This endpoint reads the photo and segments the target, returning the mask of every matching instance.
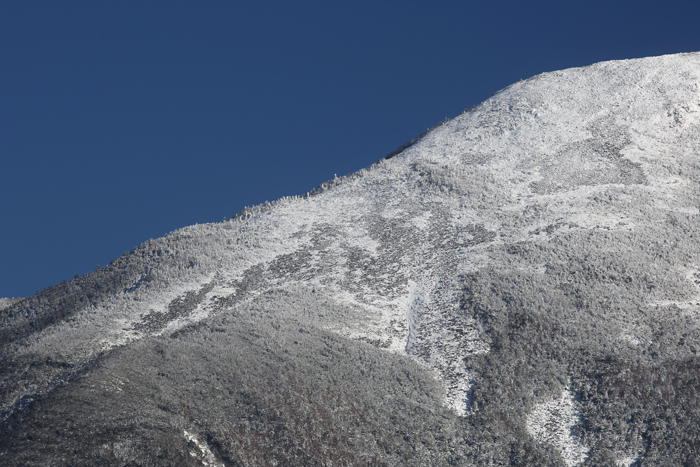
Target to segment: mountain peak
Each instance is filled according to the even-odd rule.
[[[54,459],[38,447],[55,443],[57,453],[75,441],[69,435],[42,431],[42,441],[26,441],[31,424],[75,409],[85,416],[71,425],[72,433],[100,432],[94,441],[81,440],[78,457],[99,455],[115,466],[140,457],[155,459],[163,453],[194,462],[251,465],[329,463],[360,459],[378,465],[474,464],[487,455],[497,464],[527,465],[654,461],[663,453],[678,461],[700,446],[700,439],[683,428],[700,421],[695,404],[700,332],[696,316],[700,299],[697,233],[700,130],[700,53],[602,63],[539,75],[512,85],[366,169],[324,184],[309,194],[245,209],[224,223],[191,226],[146,243],[106,267],[3,309],[5,378],[2,403],[6,428],[0,451],[17,453],[15,459]],[[125,401],[100,415],[85,412],[107,398]],[[659,432],[655,420],[671,416],[675,428]],[[139,434],[133,436],[108,434],[127,428]],[[149,414],[142,420],[128,418],[141,410]],[[162,431],[151,428],[155,420],[165,420]],[[676,403],[663,394],[678,390]]]

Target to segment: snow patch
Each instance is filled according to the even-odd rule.
[[[7,308],[11,306],[15,303],[23,299],[19,298],[0,298],[0,310]]]
[[[627,333],[621,333],[619,338],[623,341],[627,342],[632,345],[635,346],[639,345],[641,342],[637,337],[631,334]]]
[[[432,215],[429,211],[425,211],[422,215],[412,218],[413,223],[418,229],[423,230],[428,229]]]
[[[405,347],[405,352],[409,354],[412,343],[416,340],[416,331],[420,314],[420,310],[427,308],[426,304],[427,300],[427,295],[421,284],[411,282],[409,285],[409,290],[407,300],[406,315],[406,319],[408,323],[408,334]]]
[[[617,461],[618,466],[621,467],[633,467],[640,459],[640,455],[635,456],[637,457],[626,457]]]
[[[537,404],[527,418],[527,430],[539,443],[552,445],[559,450],[566,465],[570,467],[583,463],[588,458],[589,448],[581,444],[577,436],[577,426],[581,419],[580,413],[576,406],[573,392],[567,386],[559,397],[543,403]]]
[[[225,467],[224,463],[217,460],[215,455],[212,453],[207,444],[200,441],[192,434],[186,430],[183,430],[184,435],[187,440],[195,445],[199,450],[198,452],[192,449],[188,452],[191,456],[201,461],[205,467]]]

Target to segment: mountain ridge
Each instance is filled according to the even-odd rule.
[[[695,316],[700,282],[693,236],[698,221],[697,160],[700,137],[700,53],[610,62],[542,74],[509,86],[485,102],[432,129],[394,155],[350,176],[333,179],[307,194],[245,209],[224,223],[189,226],[144,244],[99,270],[49,289],[0,311],[3,324],[3,419],[14,435],[3,438],[0,453],[18,449],[28,457],[32,442],[21,450],[22,414],[61,394],[63,404],[71,387],[104,376],[105,365],[132,375],[123,354],[134,360],[133,345],[157,359],[159,346],[179,360],[178,346],[198,348],[191,335],[215,342],[234,342],[294,364],[274,335],[295,349],[301,333],[310,349],[317,340],[333,343],[336,354],[398,355],[392,363],[420,382],[402,394],[386,388],[378,375],[372,387],[387,400],[404,400],[431,425],[434,416],[448,421],[446,431],[432,428],[451,441],[444,445],[419,430],[404,437],[418,436],[426,449],[406,448],[398,435],[382,447],[367,439],[356,445],[336,436],[348,456],[388,465],[463,464],[504,464],[599,465],[609,462],[643,465],[670,451],[669,441],[644,418],[644,398],[663,404],[646,387],[674,367],[691,382],[700,336]],[[183,446],[205,438],[223,464],[260,465],[284,458],[331,465],[314,430],[283,438],[290,449],[267,458],[260,448],[243,447],[249,438],[271,442],[263,426],[243,437],[225,435],[231,426],[181,421],[185,397],[174,395],[162,404],[178,421],[155,411],[186,432],[158,440],[193,462],[206,463]],[[613,380],[624,386],[616,371],[633,373],[641,398],[628,402],[598,394]],[[672,455],[679,462],[700,443],[690,430]],[[294,458],[298,446],[313,438],[320,453]],[[323,404],[300,390],[291,396],[326,414]],[[154,452],[139,443],[143,438],[118,441],[151,459]],[[114,463],[126,462],[112,439],[104,455]],[[671,411],[677,431],[698,417],[691,409],[685,419]],[[391,419],[395,411],[382,411],[369,390],[360,398]],[[298,360],[326,366],[305,350],[297,350]],[[672,407],[684,407],[697,396],[692,392]],[[241,332],[261,333],[262,344]],[[310,369],[301,387],[318,377]],[[478,436],[480,441],[469,448],[468,436]],[[240,420],[231,406],[226,412],[232,420]],[[237,384],[259,381],[250,374]],[[261,388],[251,393],[266,400]],[[145,387],[154,384],[139,373]],[[85,447],[93,455],[103,448]],[[243,360],[230,367],[251,365]]]

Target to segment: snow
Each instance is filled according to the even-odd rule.
[[[8,307],[12,305],[18,301],[22,299],[20,298],[0,298],[0,310],[1,310]]]
[[[560,397],[536,405],[527,420],[527,428],[530,434],[540,443],[552,445],[559,450],[566,465],[570,467],[583,463],[588,456],[589,449],[576,438],[576,429],[581,417],[577,408],[573,392],[567,387],[562,392]]]
[[[206,443],[199,441],[196,436],[186,430],[182,430],[186,439],[197,447],[199,451],[190,450],[190,455],[196,459],[200,460],[205,467],[223,467],[226,465],[222,462],[218,461]]]
[[[631,467],[640,460],[640,455],[638,455],[634,457],[625,457],[621,459],[617,462],[620,467]]]

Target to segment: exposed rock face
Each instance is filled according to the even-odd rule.
[[[700,250],[698,246],[700,159],[700,53],[601,64],[540,75],[515,84],[432,131],[399,154],[348,177],[332,180],[310,194],[243,211],[230,222],[189,227],[147,243],[105,268],[2,309],[3,330],[0,459],[3,465],[85,464],[122,465],[576,465],[640,464],[692,465],[700,446],[700,356]]]

